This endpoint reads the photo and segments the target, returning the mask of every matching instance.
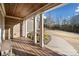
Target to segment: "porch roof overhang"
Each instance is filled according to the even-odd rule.
[[[57,6],[63,4],[61,3],[4,3],[3,6],[4,4],[4,8],[5,12],[4,10],[5,14],[5,19],[6,23],[4,24],[9,25],[10,25],[14,23],[14,24],[18,22],[19,21],[29,18],[36,15],[37,14],[44,12],[44,11]]]

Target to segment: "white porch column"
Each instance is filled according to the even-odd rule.
[[[33,21],[34,19],[34,42],[36,45],[37,41],[37,17],[34,17]]]
[[[40,17],[40,46],[43,47],[44,47],[44,23],[43,14],[41,12]]]
[[[27,38],[27,20],[25,20],[25,38]]]

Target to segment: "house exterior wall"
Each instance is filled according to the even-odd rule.
[[[28,34],[29,32],[33,32],[34,26],[34,20],[28,19],[27,22],[27,30]],[[37,17],[37,21],[36,19],[37,23],[37,30],[39,30],[39,23],[40,19],[38,14]]]
[[[22,37],[25,37],[26,35],[26,29],[27,29],[27,33],[32,32],[33,32],[34,27],[33,29],[34,25],[33,22],[34,24],[34,20],[28,19],[28,20],[24,20],[22,24],[22,28],[21,29],[20,27],[20,23],[16,24],[13,28],[13,38],[21,37],[20,36],[22,33]],[[22,30],[22,32],[20,35],[21,30],[20,32],[20,29]],[[24,23],[27,21],[27,25]],[[27,28],[25,27],[27,26]]]
[[[27,21],[27,30],[28,34],[29,32],[33,32],[33,20],[29,19]]]
[[[20,23],[16,24],[13,28],[13,38],[21,37],[20,36]]]

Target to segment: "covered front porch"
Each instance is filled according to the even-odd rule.
[[[1,29],[2,31],[1,36],[3,36],[1,39],[1,46],[2,44],[1,49],[2,47],[1,51],[1,55],[6,55],[7,52],[5,51],[11,52],[10,54],[11,56],[14,52],[14,55],[25,56],[53,56],[51,55],[55,56],[59,56],[59,54],[45,47],[44,40],[44,31],[45,33],[44,28],[44,16],[43,12],[51,8],[55,8],[62,5],[61,3],[57,3],[56,5],[56,3],[48,4],[49,3],[41,4],[42,3],[38,4],[33,4],[29,3],[31,4],[1,4],[1,7],[4,9],[2,9],[4,17],[3,15],[4,19],[5,18],[4,20],[6,21],[3,21],[3,23],[5,26],[0,27],[3,29]],[[30,40],[27,36],[28,33],[27,28],[28,30],[27,24],[27,20],[33,20],[33,25],[32,23],[33,27],[33,40]],[[38,28],[36,28],[39,27],[39,31],[40,39],[38,44],[37,40],[37,34]],[[8,41],[8,46],[6,43],[5,40],[10,41],[9,43]],[[39,26],[38,26],[37,19],[39,20]],[[6,47],[9,46],[8,47],[6,50],[5,45]],[[17,28],[17,24],[19,24],[18,26]],[[30,25],[29,26],[30,28]]]

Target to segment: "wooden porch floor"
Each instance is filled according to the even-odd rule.
[[[31,40],[19,39],[14,39],[12,40],[13,48],[13,53],[17,56],[60,56],[60,55],[52,51],[47,48],[46,47],[42,48],[38,45],[34,45],[32,41]]]

